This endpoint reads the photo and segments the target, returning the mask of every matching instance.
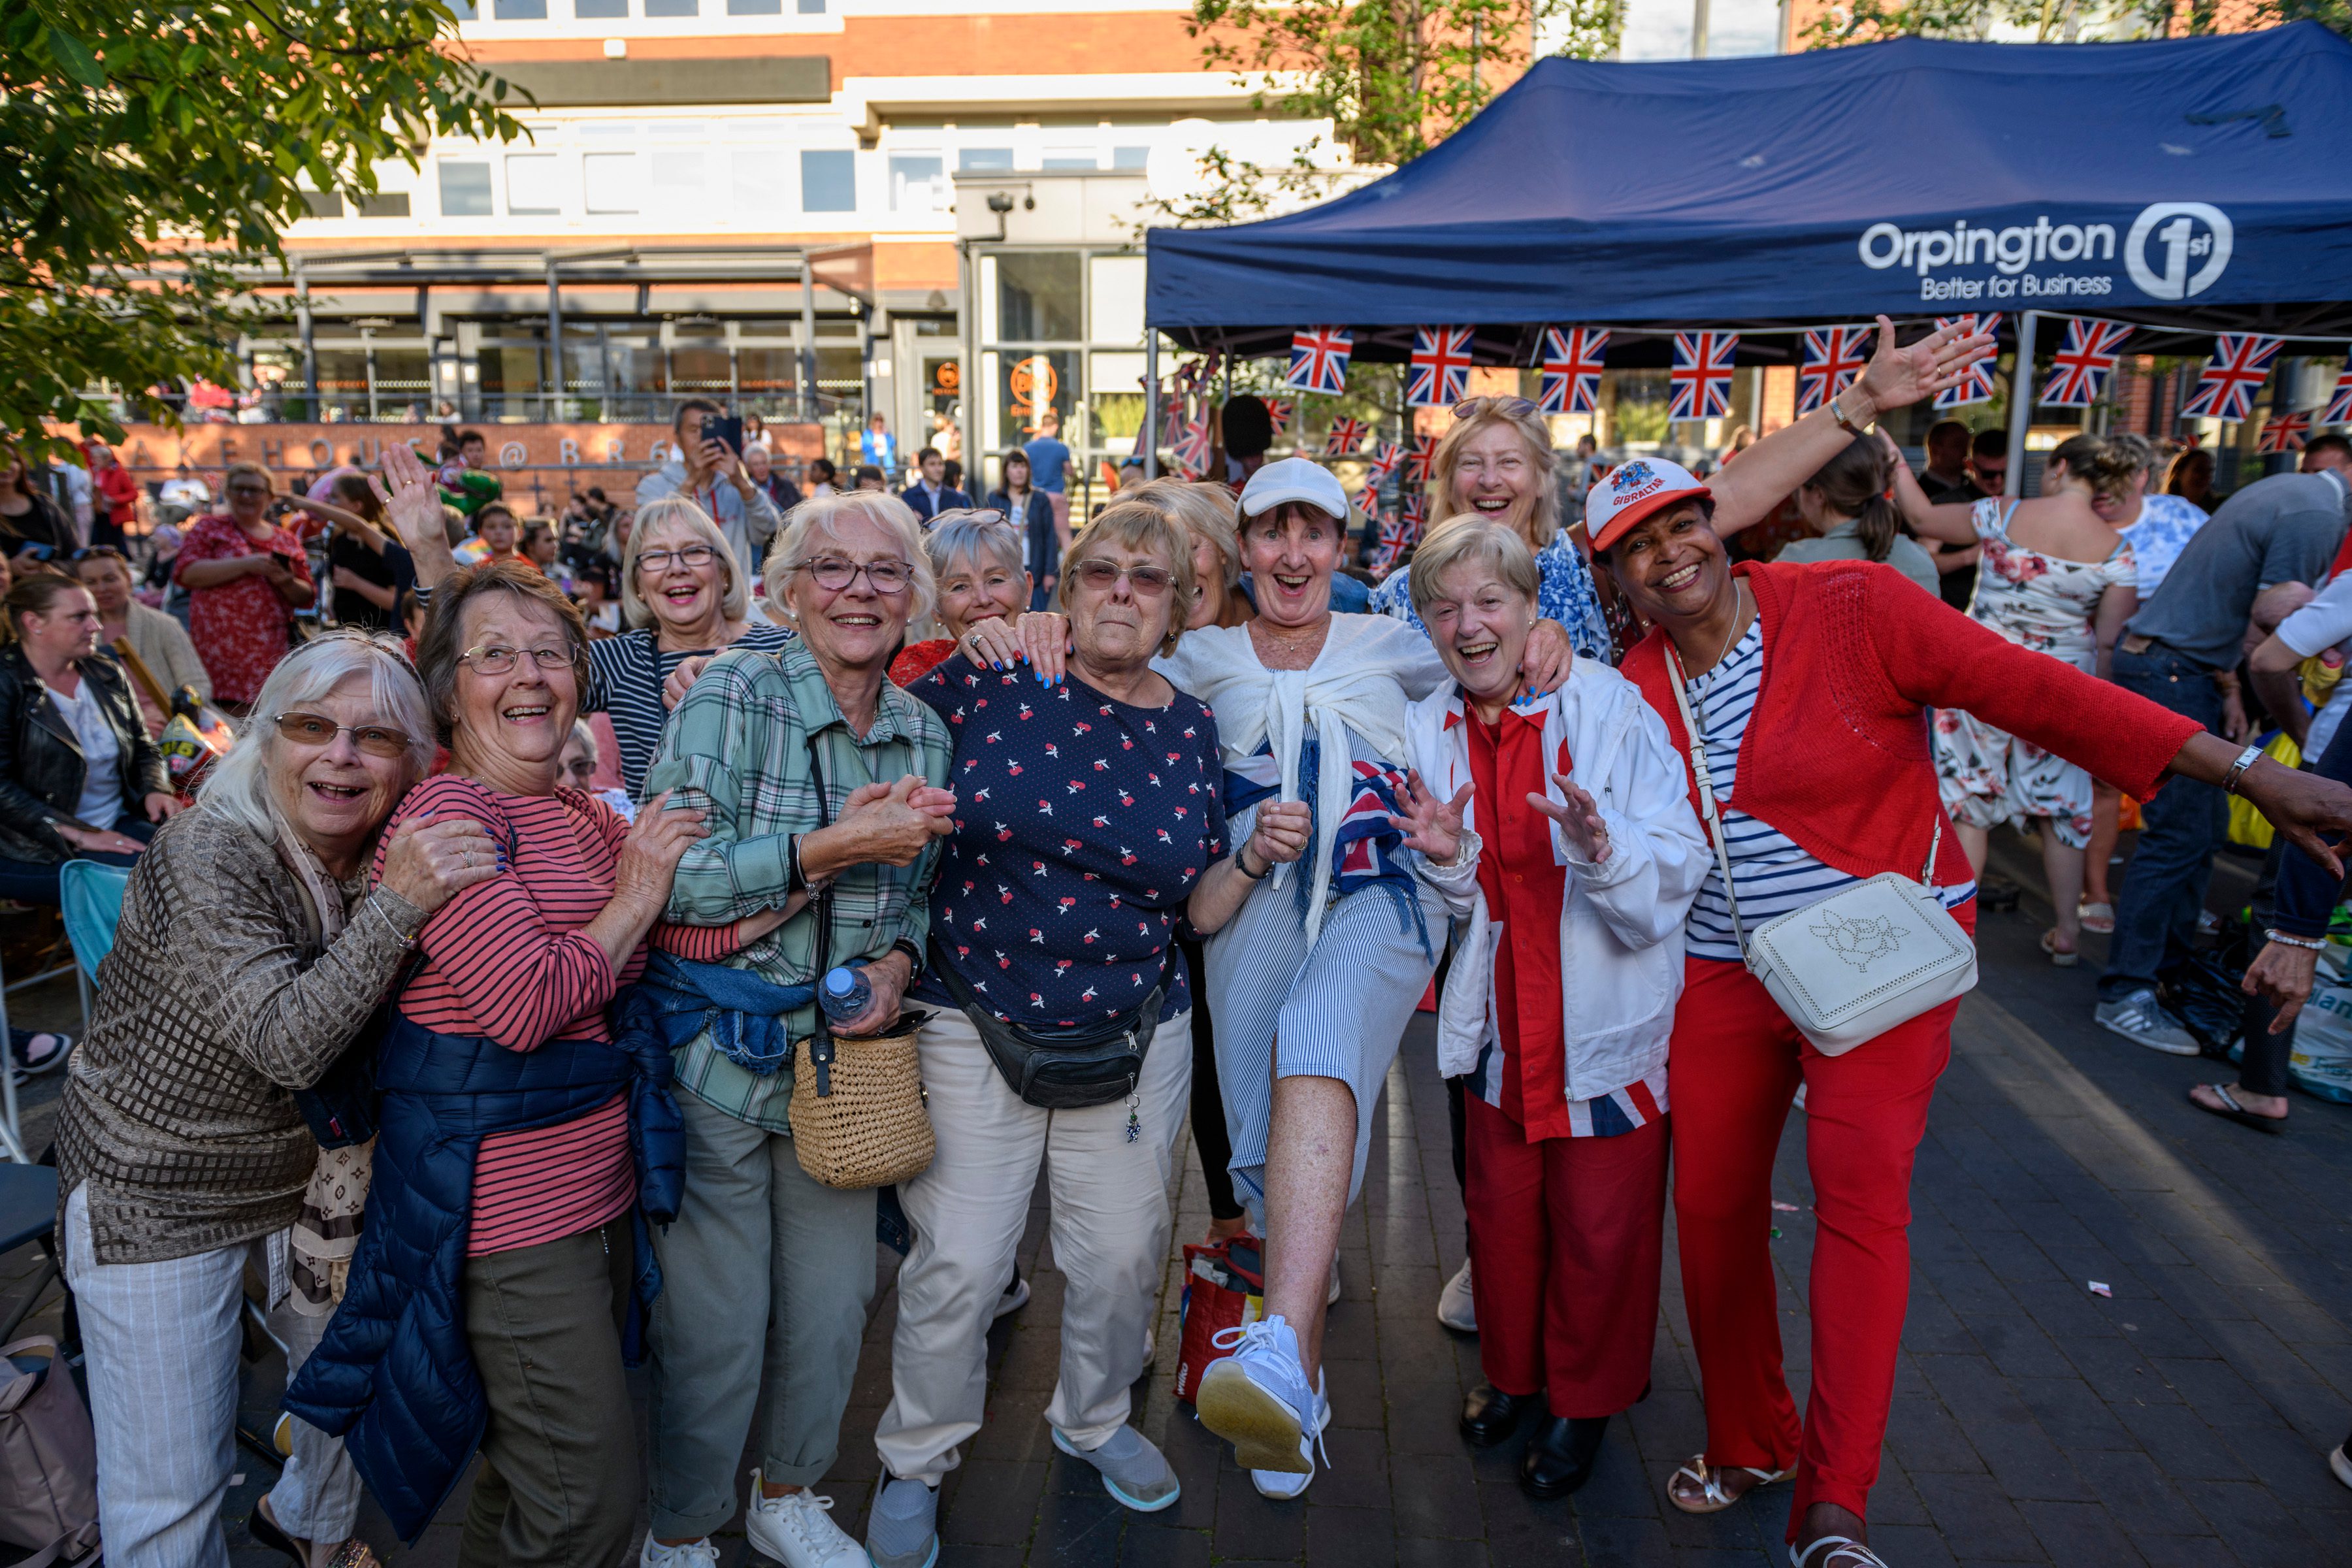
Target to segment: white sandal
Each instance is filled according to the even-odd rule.
[[[1842,1535],[1829,1535],[1818,1539],[1801,1552],[1792,1543],[1789,1549],[1792,1568],[1891,1568],[1887,1563],[1864,1543]],[[1825,1546],[1831,1550],[1815,1563],[1813,1554]]]
[[[1796,1470],[1771,1471],[1749,1467],[1708,1467],[1702,1452],[1675,1472],[1666,1489],[1670,1504],[1686,1514],[1709,1514],[1727,1508],[1761,1487],[1792,1479]],[[1736,1494],[1725,1489],[1721,1478],[1737,1468],[1757,1479],[1757,1485]],[[1673,1482],[1687,1477],[1702,1489],[1702,1500],[1690,1503],[1676,1490]]]

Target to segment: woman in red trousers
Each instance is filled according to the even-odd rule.
[[[1901,351],[1882,316],[1877,353],[1861,379],[1811,415],[1759,442],[1707,485],[1659,458],[1629,461],[1594,486],[1587,505],[1593,544],[1633,608],[1654,628],[1622,664],[1686,758],[1692,741],[1680,716],[1668,645],[1678,658],[1717,799],[1741,921],[1748,930],[1884,871],[1917,879],[1940,838],[1929,879],[1957,920],[1973,929],[1975,885],[1940,806],[1923,710],[1961,709],[2080,765],[2139,799],[2174,773],[2235,790],[2315,859],[2338,865],[2321,835],[2352,830],[2352,789],[2276,765],[2137,697],[2004,640],[1876,563],[1730,564],[1721,537],[1757,520],[1885,410],[1932,395],[1992,347],[1947,328]],[[1885,1568],[1866,1544],[1866,1497],[1876,1477],[1907,1292],[1908,1180],[1958,1003],[1946,1003],[1834,1058],[1814,1050],[1741,962],[1720,872],[1710,872],[1688,918],[1685,974],[1667,1068],[1682,1280],[1706,1408],[1706,1447],[1671,1481],[1670,1499],[1685,1512],[1716,1511],[1759,1485],[1795,1476],[1789,1536],[1794,1568]],[[1801,1427],[1783,1377],[1769,1234],[1772,1161],[1794,1092],[1806,1088],[1806,1153],[1818,1225],[1811,1270],[1811,1391]]]

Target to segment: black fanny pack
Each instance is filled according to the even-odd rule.
[[[933,942],[929,966],[977,1030],[998,1072],[1024,1103],[1045,1110],[1082,1109],[1125,1099],[1135,1092],[1171,981],[1170,967],[1176,960],[1176,946],[1171,939],[1159,984],[1138,1007],[1099,1025],[1068,1030],[1033,1030],[1004,1023],[980,1002]]]

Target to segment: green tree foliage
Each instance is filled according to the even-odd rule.
[[[1970,39],[2022,37],[2036,42],[2082,42],[2202,35],[2315,19],[2341,33],[2352,33],[2352,0],[2254,0],[2250,9],[2224,5],[2221,0],[1840,0],[1816,19],[1801,37],[1807,47],[1819,47],[1905,37]]]
[[[1558,45],[1554,52],[1590,59],[1614,52],[1620,22],[1616,0],[1195,0],[1188,30],[1202,41],[1204,63],[1237,72],[1276,73],[1283,84],[1254,95],[1253,108],[1300,120],[1330,121],[1336,143],[1360,166],[1394,166],[1409,162],[1468,121],[1528,64],[1538,34]],[[1160,205],[1155,216],[1182,224],[1222,224],[1259,216],[1283,199],[1318,195],[1329,174],[1308,150],[1290,167],[1267,169],[1214,146],[1202,153],[1206,189],[1195,198]]]
[[[376,163],[398,158],[414,165],[434,134],[509,139],[522,128],[500,105],[507,85],[458,54],[453,14],[433,0],[10,0],[0,19],[0,429],[37,436],[44,420],[64,420],[119,439],[110,407],[82,395],[102,382],[122,388],[136,415],[169,416],[144,389],[168,378],[194,374],[234,379],[228,345],[254,306],[247,282],[282,258],[281,231],[310,210],[305,189],[359,199],[374,193]]]

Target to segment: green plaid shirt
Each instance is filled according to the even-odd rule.
[[[667,914],[676,922],[715,928],[783,904],[788,895],[794,837],[835,819],[859,786],[919,773],[935,786],[946,784],[953,750],[945,726],[930,709],[886,681],[871,731],[860,739],[845,720],[814,657],[797,638],[776,651],[733,650],[711,661],[671,717],[646,781],[646,798],[671,790],[673,804],[702,810],[711,835],[689,847],[677,867]],[[936,843],[908,868],[863,864],[842,874],[833,882],[827,963],[879,958],[903,939],[922,949],[928,936],[929,884],[939,853]],[[704,1100],[748,1123],[788,1132],[790,1069],[760,1078],[720,1055],[705,1037],[677,1052],[677,1082]],[[819,963],[815,915],[806,910],[725,962],[779,985],[810,984]],[[786,1029],[795,1043],[813,1034],[818,1011],[814,1003],[787,1016]]]

